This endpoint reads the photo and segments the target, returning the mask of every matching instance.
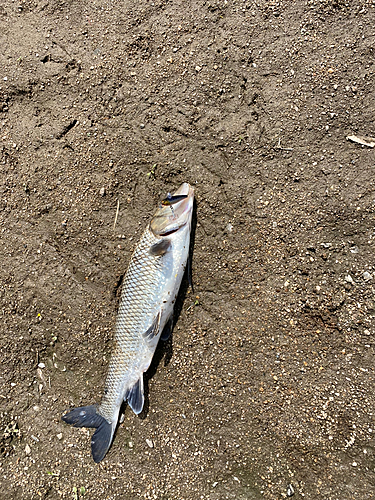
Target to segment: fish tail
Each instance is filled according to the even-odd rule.
[[[91,443],[92,455],[95,463],[99,463],[103,459],[111,445],[116,426],[116,422],[112,423],[108,422],[103,416],[97,413],[98,408],[95,404],[90,406],[79,407],[72,410],[61,418],[62,420],[67,423],[76,427],[81,427],[96,428],[96,430],[92,437]]]

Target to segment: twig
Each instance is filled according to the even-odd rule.
[[[280,137],[278,143],[275,147],[274,145],[274,149],[277,149],[285,151],[293,151],[293,148],[287,148],[281,147],[281,141]]]
[[[115,217],[113,229],[115,230],[115,228],[117,221],[119,212],[119,208],[120,204],[119,199],[117,201],[117,206],[116,215]]]

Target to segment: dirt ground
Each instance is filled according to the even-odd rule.
[[[1,288],[0,379],[0,499],[158,499],[162,500],[283,499],[365,500],[375,498],[375,382],[374,376],[375,258],[375,149],[347,141],[348,134],[375,136],[375,0],[311,0],[297,1],[245,0],[137,0],[2,0],[0,7]],[[109,360],[121,280],[135,245],[161,198],[185,181],[195,186],[197,203],[193,261],[194,292],[183,286],[177,323],[171,339],[160,347],[147,377],[147,405],[140,418],[127,409],[107,457],[97,466],[91,459],[89,430],[65,426],[60,417],[68,408],[100,401]]]

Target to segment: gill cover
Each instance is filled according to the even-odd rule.
[[[191,214],[193,209],[194,189],[187,183],[183,183],[171,197],[174,198],[180,196],[185,196],[181,200],[173,203],[173,205],[161,205],[154,215],[150,223],[150,228],[155,236],[165,236],[177,231],[191,220]]]

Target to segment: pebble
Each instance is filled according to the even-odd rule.
[[[196,71],[198,72],[202,69],[201,66],[197,65],[195,68]]]
[[[354,283],[354,282],[351,276],[350,275],[346,275],[348,276],[345,276],[345,281],[349,283]]]
[[[61,440],[63,436],[62,433],[58,433],[60,434],[57,434],[57,438],[60,440]]]
[[[154,444],[152,440],[148,439],[146,439],[146,441],[147,445],[151,448],[154,448]]]
[[[368,272],[366,270],[363,274],[363,278],[367,281],[372,279],[372,275]]]
[[[39,369],[40,368],[41,369],[45,368],[45,364],[41,362],[38,364]]]
[[[31,449],[29,445],[27,444],[26,443],[25,449],[25,453],[28,455],[31,453]]]
[[[100,192],[99,192],[102,197],[105,196],[106,192],[106,190],[103,186],[100,190]]]
[[[288,497],[292,497],[293,496],[295,492],[293,487],[292,484],[289,484],[287,488],[287,495]]]

